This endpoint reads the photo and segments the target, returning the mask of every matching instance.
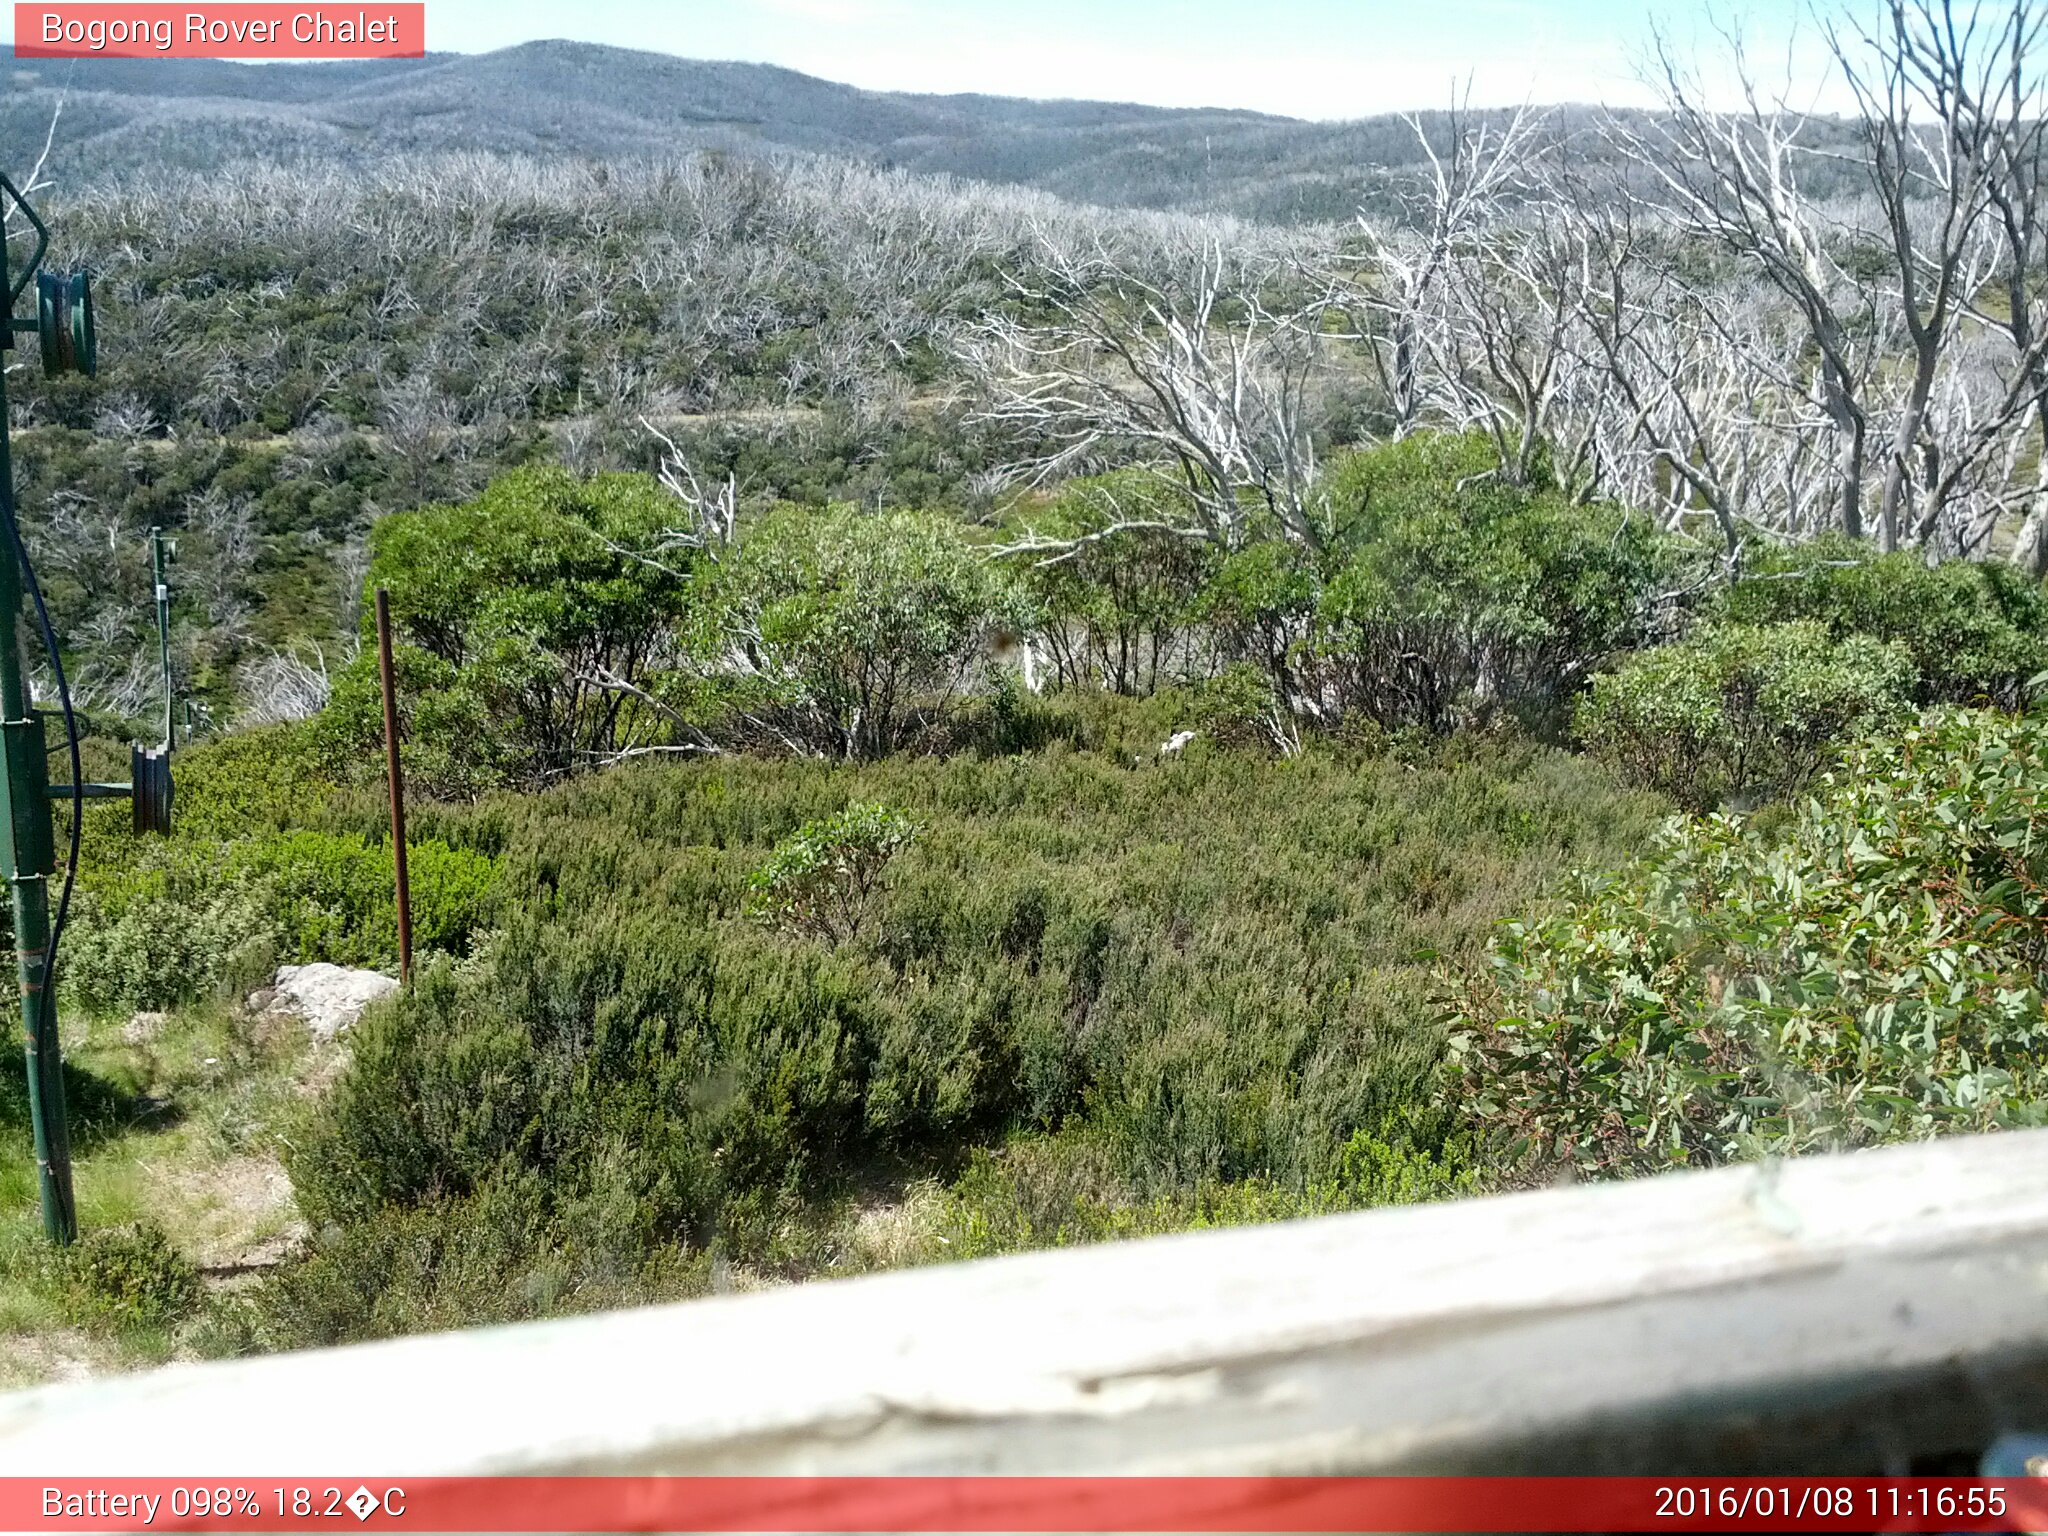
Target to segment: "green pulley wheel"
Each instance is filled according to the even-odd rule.
[[[75,371],[92,377],[96,372],[96,339],[88,276],[82,272],[65,275],[39,273],[37,277],[39,331],[44,372],[51,377]]]

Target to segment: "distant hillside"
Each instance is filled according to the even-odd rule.
[[[1042,188],[1068,198],[1115,205],[1218,211],[1271,220],[1342,218],[1384,196],[1387,172],[1416,160],[1413,133],[1392,116],[1330,125],[1227,110],[1171,110],[1131,104],[870,92],[767,65],[686,60],[652,53],[551,40],[480,55],[434,55],[426,59],[251,66],[212,60],[13,61],[0,108],[0,163],[21,166],[39,150],[56,91],[66,96],[55,169],[72,183],[157,164],[205,168],[244,158],[360,160],[413,151],[482,150],[611,159],[666,155],[695,148],[830,153],[888,165]]]

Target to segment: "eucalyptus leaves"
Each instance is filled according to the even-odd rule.
[[[1503,929],[1480,973],[1458,983],[1448,1006],[1461,1101],[1503,1166],[1528,1173],[1563,1165],[1601,1176],[2048,1121],[2042,969],[2048,962],[2048,720],[1953,708],[1855,748],[1822,779],[1779,837],[1725,815],[1671,822],[1651,855],[1618,876],[1586,880],[1561,912]]]

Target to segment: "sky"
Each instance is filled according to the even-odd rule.
[[[1468,81],[1474,104],[1600,102],[1621,107],[1648,103],[1637,69],[1653,20],[1681,41],[1701,37],[1707,18],[1704,0],[1667,0],[1653,9],[1641,0],[693,0],[427,0],[428,48],[479,53],[533,39],[563,37],[703,58],[766,62],[872,89],[1105,99],[1181,107],[1234,107],[1307,118],[1336,119],[1443,106]],[[1712,14],[1740,25],[1753,43],[1782,59],[1798,0],[1717,0]]]
[[[1651,26],[1644,0],[841,0],[591,0],[573,7],[556,0],[428,0],[429,47],[473,52],[557,34],[696,57],[769,62],[868,88],[1140,101],[1163,106],[1226,106],[1325,120],[1440,106],[1467,80],[1477,103],[1600,101],[1623,106],[1648,100],[1635,71]],[[1736,0],[1715,8],[1781,49],[1793,0]],[[1679,34],[1697,33],[1706,11],[1682,2],[1663,7],[1659,24]]]

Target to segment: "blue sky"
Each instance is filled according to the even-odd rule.
[[[504,0],[427,0],[429,46],[435,50],[483,51],[531,39],[562,36],[697,57],[765,61],[870,88],[1133,100],[1172,106],[1230,106],[1315,118],[1340,118],[1443,105],[1456,82],[1471,79],[1474,100],[1485,104],[1578,101],[1636,104],[1646,99],[1634,71],[1653,14],[1681,37],[1697,33],[1706,9],[1696,0],[1668,0],[1653,10],[1638,0],[1004,0]],[[1742,17],[1749,35],[1782,53],[1795,0],[1719,0],[1714,15]]]
[[[428,0],[429,46],[473,52],[539,36],[568,35],[691,56],[765,61],[870,88],[1133,100],[1172,106],[1231,106],[1315,118],[1342,118],[1445,104],[1455,82],[1470,77],[1475,101],[1642,100],[1633,65],[1648,35],[1650,9],[1640,0],[977,0],[595,0],[575,7],[558,0]],[[1718,4],[1717,15],[1749,13],[1747,28],[1781,36],[1795,0]],[[1660,8],[1664,25],[1690,32],[1705,8],[1681,2]]]

